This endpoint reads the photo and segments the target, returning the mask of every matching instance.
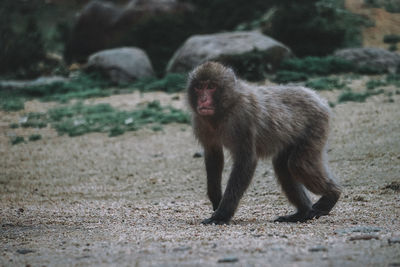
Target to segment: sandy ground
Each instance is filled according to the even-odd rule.
[[[246,266],[400,266],[400,196],[398,187],[400,182],[400,95],[393,95],[394,102],[387,101],[388,96],[378,95],[368,99],[366,103],[351,103],[339,104],[333,109],[335,115],[329,152],[330,167],[343,187],[344,193],[338,204],[329,216],[301,224],[273,223],[274,217],[293,211],[277,185],[269,160],[259,163],[252,185],[246,193],[231,224],[224,226],[203,226],[199,222],[211,215],[211,206],[206,196],[205,175],[202,158],[196,158],[192,155],[201,150],[194,140],[189,125],[167,125],[161,133],[145,129],[110,138],[105,134],[90,134],[73,138],[58,135],[51,129],[12,129],[7,126],[28,111],[42,111],[57,104],[33,101],[26,103],[25,111],[8,113],[0,111],[0,266],[197,266],[227,265]],[[107,102],[122,108],[132,108],[138,103],[159,99],[182,107],[182,97],[158,94],[135,94],[90,100],[90,103]],[[41,133],[43,140],[11,146],[9,137],[16,134],[26,137],[33,133]],[[224,178],[229,174],[231,159],[226,155]],[[325,92],[321,95],[334,100],[338,92]]]

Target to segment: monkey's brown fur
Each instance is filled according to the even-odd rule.
[[[187,93],[189,102],[193,115],[192,121],[194,133],[204,149],[208,189],[208,195],[215,211],[211,217],[202,222],[206,224],[219,224],[228,223],[235,211],[243,194],[249,185],[255,170],[258,158],[272,157],[275,173],[289,201],[297,208],[297,212],[291,215],[278,217],[275,221],[297,222],[328,214],[340,197],[340,190],[333,180],[324,161],[326,141],[328,137],[331,112],[327,103],[311,90],[303,87],[283,86],[261,87],[251,85],[237,78],[232,70],[216,62],[207,62],[195,68],[189,76]],[[234,161],[232,170],[224,195],[221,189],[221,178],[224,161],[223,146],[231,152]],[[214,115],[200,115],[197,108],[201,94],[211,87],[216,88],[210,100]],[[322,197],[313,206],[303,187]]]

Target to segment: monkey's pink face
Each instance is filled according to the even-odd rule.
[[[215,111],[215,108],[213,99],[213,95],[215,92],[217,88],[215,84],[213,83],[208,80],[206,81],[199,82],[199,84],[194,88],[197,95],[197,113],[202,116],[209,116],[214,115]]]

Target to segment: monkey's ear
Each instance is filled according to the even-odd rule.
[[[226,84],[227,87],[232,88],[231,90],[237,91],[238,89],[238,80],[236,75],[233,69],[229,67],[226,67],[225,72],[225,77],[229,77],[230,78],[224,80],[229,84]]]
[[[233,81],[236,86],[237,81],[237,77],[233,69],[232,68],[228,68],[228,70],[229,74],[233,77]]]

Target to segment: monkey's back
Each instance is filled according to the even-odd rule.
[[[311,139],[318,143],[325,143],[328,136],[329,130],[330,109],[326,101],[321,98],[313,91],[307,88],[296,86],[273,86],[269,87],[249,87],[247,97],[256,104],[247,105],[253,109],[250,113],[254,114],[251,118],[254,122],[255,130],[257,153],[259,156],[266,157],[276,153],[288,146],[295,144],[299,144],[300,141]]]

